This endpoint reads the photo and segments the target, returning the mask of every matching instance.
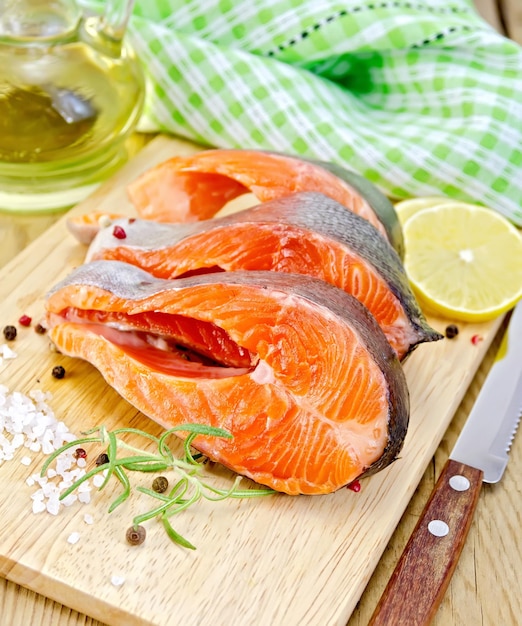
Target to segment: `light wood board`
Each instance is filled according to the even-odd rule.
[[[411,394],[411,423],[401,458],[379,475],[363,480],[360,494],[344,489],[330,496],[310,497],[273,496],[269,498],[202,504],[174,519],[176,529],[197,545],[197,551],[187,551],[172,544],[158,523],[149,521],[147,543],[135,548],[125,543],[124,534],[134,515],[151,506],[145,496],[134,497],[108,516],[107,507],[119,490],[118,483],[93,496],[92,504],[67,507],[57,516],[32,514],[30,496],[35,490],[25,484],[26,477],[40,468],[44,457],[35,455],[30,468],[19,463],[26,450],[21,450],[15,459],[0,465],[0,515],[3,523],[0,539],[0,575],[113,626],[184,624],[188,626],[210,622],[217,625],[254,624],[276,626],[345,624],[354,608],[500,324],[500,319],[488,324],[462,326],[458,339],[420,346],[404,365]],[[27,394],[34,387],[52,392],[54,413],[77,433],[100,422],[111,428],[130,425],[159,435],[160,429],[120,398],[90,365],[50,352],[47,339],[30,329],[21,329],[14,345],[19,356],[0,368],[0,383]],[[0,326],[15,322],[23,312],[37,321],[42,317],[45,292],[83,260],[85,251],[67,232],[63,218],[19,255],[0,274]],[[195,145],[159,136],[74,212],[98,210],[132,213],[124,187],[142,171],[172,155],[196,151]],[[51,377],[51,368],[63,363],[68,375],[60,382]],[[232,474],[215,468],[217,481],[227,482]],[[66,541],[71,532],[80,531],[80,541],[73,546]],[[430,318],[431,324],[442,332],[448,321]],[[113,574],[126,578],[121,588],[111,584]],[[92,514],[96,523],[87,526],[82,519],[85,513]],[[475,333],[482,337],[476,346],[470,340]]]

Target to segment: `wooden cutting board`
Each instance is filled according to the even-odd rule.
[[[217,626],[241,624],[299,626],[345,624],[354,608],[502,320],[486,324],[461,326],[458,338],[420,346],[404,365],[411,395],[411,423],[401,458],[380,474],[363,480],[359,494],[345,488],[331,495],[314,497],[277,495],[253,500],[232,500],[198,505],[173,519],[175,528],[198,547],[192,552],[172,544],[157,521],[147,522],[147,541],[137,548],[127,545],[124,535],[134,515],[150,508],[151,501],[138,493],[109,515],[106,508],[121,489],[116,481],[100,492],[94,493],[90,505],[75,504],[56,515],[31,513],[31,495],[36,489],[27,485],[25,479],[40,468],[45,457],[19,449],[14,459],[0,464],[0,515],[3,523],[0,538],[0,575],[113,626],[184,624],[190,626],[210,622]],[[75,434],[102,422],[110,429],[129,425],[159,435],[160,429],[119,397],[90,365],[50,352],[47,338],[23,327],[13,345],[19,357],[0,366],[0,383],[26,394],[32,389],[51,391],[53,411]],[[66,231],[65,216],[0,272],[0,326],[16,322],[21,314],[29,314],[37,322],[43,315],[45,291],[83,261],[85,250]],[[125,192],[126,184],[144,170],[170,156],[195,152],[197,145],[159,136],[93,195],[69,214],[98,210],[134,214]],[[218,467],[209,470],[220,484],[229,484],[233,474]],[[68,375],[61,381],[51,377],[51,368],[62,363]],[[430,318],[432,325],[442,332],[448,321]],[[75,545],[66,541],[73,531],[81,534]],[[110,583],[114,575],[126,579],[120,587]],[[34,458],[29,468],[20,462],[28,454]],[[137,477],[136,483],[148,485],[149,477]],[[83,519],[88,512],[95,522],[88,526]],[[476,333],[482,338],[475,346],[470,339]]]

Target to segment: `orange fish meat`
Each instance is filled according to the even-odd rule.
[[[63,354],[84,359],[96,367],[112,387],[143,413],[166,428],[192,421],[229,430],[234,439],[197,436],[194,446],[210,458],[259,483],[289,494],[327,494],[358,478],[379,471],[396,459],[405,438],[409,415],[409,395],[402,367],[377,323],[364,306],[347,293],[323,281],[303,275],[256,271],[212,273],[174,280],[157,279],[137,267],[115,261],[94,261],[78,268],[52,290],[46,302],[50,338]]]
[[[280,198],[299,191],[317,191],[327,195],[367,220],[402,254],[402,231],[393,207],[373,186],[373,199],[377,194],[382,201],[387,203],[384,211],[380,211],[380,204],[375,202],[370,203],[356,187],[348,182],[355,175],[340,167],[276,153],[252,150],[232,150],[217,149],[203,151],[187,156],[179,156],[171,158],[146,171],[128,186],[128,195],[141,218],[162,222],[187,222],[210,219],[228,202],[250,191],[262,202]],[[371,185],[369,181],[364,180],[366,188]]]
[[[268,270],[304,274],[320,278],[352,294],[371,311],[402,361],[420,343],[442,339],[442,335],[429,326],[411,290],[400,259],[393,249],[368,222],[325,195],[314,192],[300,192],[228,216],[194,223],[164,224],[141,220],[125,220],[117,222],[126,235],[122,239],[115,237],[110,227],[101,231],[89,248],[87,260],[103,259],[124,261],[142,268],[159,278],[176,278],[182,275],[220,270]]]

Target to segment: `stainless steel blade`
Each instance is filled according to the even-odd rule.
[[[464,427],[450,456],[451,459],[482,470],[484,474],[484,482],[495,483],[501,479],[508,461],[508,452],[522,414],[522,301],[513,311],[504,337],[494,362],[481,389]]]

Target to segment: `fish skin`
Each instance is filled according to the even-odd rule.
[[[167,224],[141,220],[118,222],[126,232],[125,240],[115,239],[110,228],[102,230],[93,241],[87,253],[87,260],[117,258],[123,249],[130,251],[118,259],[135,264],[152,273],[162,277],[175,278],[180,272],[170,265],[168,259],[176,256],[171,250],[182,241],[185,245],[192,238],[203,233],[221,229],[223,240],[227,240],[227,228],[235,227],[239,224],[273,224],[275,229],[287,224],[297,228],[312,242],[312,235],[319,235],[342,246],[371,266],[374,272],[383,279],[404,310],[411,326],[400,341],[396,335],[400,330],[383,328],[402,361],[421,343],[443,339],[442,335],[429,326],[411,289],[401,261],[397,253],[370,223],[327,196],[317,192],[299,192],[285,197],[270,201],[225,217],[190,223]],[[165,249],[165,261],[160,267],[144,266],[144,262],[137,258],[137,251],[157,251]],[[227,271],[230,260],[224,250],[222,258],[211,260],[210,265],[218,265]],[[283,270],[310,274],[308,268],[302,269],[289,260]],[[379,302],[374,302],[369,298],[360,298],[378,318]],[[279,243],[279,255],[284,255],[285,241],[282,233]],[[206,251],[203,246],[199,257],[205,265]],[[282,269],[278,267],[231,268],[236,269]]]
[[[193,408],[186,415],[176,401],[169,407],[169,389],[176,391],[179,386],[188,385],[187,381],[154,374],[145,368],[146,375],[139,376],[140,381],[159,380],[161,402],[155,407],[151,390],[129,395],[127,380],[111,380],[116,367],[126,367],[127,360],[115,350],[111,366],[104,362],[113,347],[103,338],[93,337],[87,324],[74,324],[59,317],[66,307],[89,309],[99,307],[103,312],[123,306],[129,314],[148,309],[157,310],[159,301],[165,303],[164,311],[173,311],[179,297],[193,299],[199,294],[198,289],[213,289],[232,304],[215,309],[213,301],[196,298],[199,305],[190,309],[189,314],[200,319],[219,319],[220,324],[238,343],[250,341],[257,331],[264,333],[264,327],[251,328],[245,321],[259,309],[259,302],[267,303],[266,309],[278,313],[274,319],[265,321],[268,329],[277,329],[293,310],[329,327],[328,336],[347,336],[363,358],[349,364],[350,369],[340,371],[336,354],[328,355],[337,348],[336,342],[326,351],[318,348],[319,358],[331,363],[327,374],[352,381],[361,368],[373,381],[382,378],[381,393],[378,399],[371,393],[371,402],[383,404],[378,415],[386,421],[386,442],[373,461],[350,475],[338,474],[338,456],[332,452],[333,469],[326,471],[315,456],[308,456],[299,476],[271,476],[269,459],[265,462],[263,454],[270,456],[271,437],[260,431],[260,441],[238,441],[249,450],[255,444],[262,452],[261,457],[247,459],[253,467],[229,460],[241,457],[241,449],[233,450],[234,441],[200,437],[196,446],[211,458],[256,481],[289,494],[307,493],[312,494],[330,493],[360,477],[367,476],[383,469],[397,458],[403,444],[409,421],[409,392],[402,367],[374,318],[355,298],[321,280],[301,275],[272,272],[242,271],[199,275],[174,281],[156,278],[136,267],[116,261],[93,261],[78,268],[52,289],[46,297],[50,338],[64,354],[89,360],[120,394],[145,414],[166,428],[189,421],[201,414]],[[305,406],[311,423],[329,429],[329,433],[341,432],[344,410],[355,410],[353,404],[361,392],[350,386],[350,399],[339,394],[339,381],[313,380],[303,398],[301,387],[287,391],[280,379],[292,386],[294,378],[288,375],[286,367],[319,367],[307,347],[305,358],[313,361],[294,363],[287,357],[295,353],[298,334],[290,332],[280,345],[257,343],[268,353],[285,351],[285,366],[276,370],[277,359],[273,363],[275,383],[249,383],[262,401],[269,390],[283,386],[285,402],[266,407],[267,412],[286,407],[286,403]],[[211,385],[213,402],[217,404],[221,392],[223,406],[234,406],[225,395],[245,383],[243,378],[195,383],[185,397],[188,402],[197,402],[198,394]],[[221,423],[211,423],[230,430],[241,439],[241,428],[235,432],[229,409]],[[286,442],[287,449],[297,434],[300,438],[299,423],[290,421],[288,427],[292,440]],[[343,441],[339,458],[350,454],[357,441]],[[321,394],[328,398],[326,417],[319,415]],[[310,478],[308,466],[315,467],[319,462],[318,483]],[[76,348],[68,351],[67,342],[72,333]],[[164,418],[167,410],[177,412],[175,417]]]
[[[385,228],[390,243],[402,260],[404,259],[405,247],[402,227],[392,202],[370,181],[366,178],[353,171],[343,167],[335,163],[317,160],[310,161],[328,170],[351,186],[365,198],[372,208]]]

